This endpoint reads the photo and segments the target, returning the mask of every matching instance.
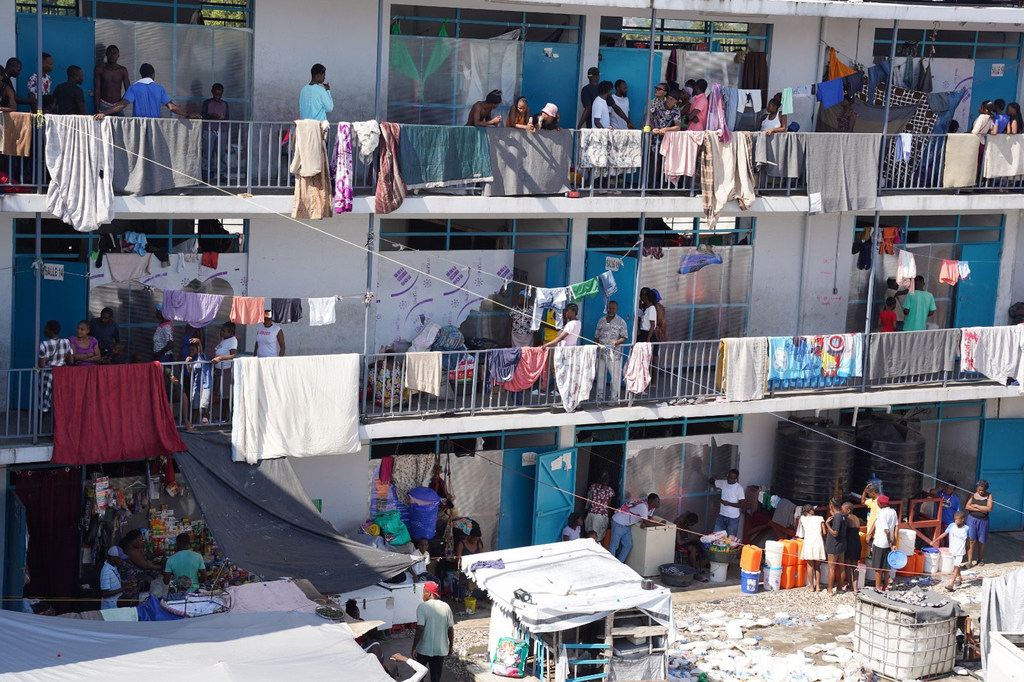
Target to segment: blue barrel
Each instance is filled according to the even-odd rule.
[[[759,580],[760,576],[759,572],[755,572],[741,571],[741,592],[748,594],[756,594],[759,589]]]
[[[410,519],[407,525],[414,541],[422,538],[433,539],[436,531],[437,516],[440,498],[432,489],[425,487],[418,487],[408,491],[410,501],[409,512]]]

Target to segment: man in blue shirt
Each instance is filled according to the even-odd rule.
[[[172,102],[164,88],[153,80],[155,70],[152,65],[145,63],[140,66],[140,80],[129,86],[121,100],[103,112],[95,115],[96,119],[101,120],[107,115],[114,115],[126,108],[129,104],[133,104],[133,117],[161,118],[162,107],[166,106],[172,113],[189,118],[196,119],[200,118],[199,114],[190,114],[186,111]]]
[[[326,69],[322,64],[316,63],[311,68],[311,82],[302,88],[299,99],[299,118],[321,121],[327,121],[327,114],[333,110],[334,103],[330,91],[329,83],[325,82]]]

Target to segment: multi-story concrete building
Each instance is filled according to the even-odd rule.
[[[66,328],[111,306],[133,353],[149,353],[159,289],[136,282],[99,285],[89,278],[105,235],[136,230],[166,249],[195,236],[221,253],[224,274],[208,282],[185,282],[188,290],[269,297],[341,297],[336,325],[312,327],[305,321],[285,326],[288,354],[362,353],[367,374],[383,348],[412,339],[429,317],[455,324],[478,349],[466,352],[478,369],[470,380],[452,382],[447,398],[376,400],[371,386],[363,398],[360,453],[295,460],[294,467],[330,522],[345,530],[366,520],[374,460],[387,455],[478,454],[457,460],[460,501],[498,547],[530,543],[534,518],[570,508],[574,501],[535,484],[537,453],[571,450],[574,464],[567,479],[581,496],[598,471],[609,471],[619,490],[660,492],[671,513],[694,509],[708,525],[717,509],[706,478],[736,465],[745,485],[779,486],[777,461],[796,455],[775,446],[779,422],[811,416],[852,427],[871,412],[893,412],[917,422],[925,442],[913,465],[923,490],[937,477],[957,479],[964,488],[987,477],[1000,503],[992,527],[1019,530],[1024,521],[1024,462],[1015,444],[1024,434],[1024,402],[1017,389],[955,365],[921,375],[835,379],[818,386],[774,383],[760,400],[726,401],[716,379],[720,339],[876,332],[886,276],[895,274],[896,255],[874,251],[866,263],[854,252],[869,227],[888,228],[913,255],[938,308],[930,321],[939,329],[1009,324],[1010,305],[1024,298],[1021,178],[976,180],[959,189],[943,188],[944,132],[950,119],[968,132],[984,100],[1018,100],[1024,53],[1024,10],[1001,5],[767,0],[578,0],[394,1],[240,0],[223,5],[100,0],[78,3],[44,2],[43,49],[55,56],[54,84],[71,63],[86,67],[87,106],[93,107],[90,70],[107,45],[116,44],[133,78],[141,62],[151,63],[176,104],[197,111],[214,81],[223,83],[231,114],[204,169],[211,186],[152,196],[117,196],[115,222],[95,232],[77,232],[48,214],[45,175],[7,159],[12,190],[0,199],[0,324],[0,362],[7,387],[0,456],[0,510],[12,508],[22,472],[48,468],[52,425],[29,416],[37,320],[60,319]],[[807,132],[828,124],[814,97],[799,89],[827,80],[830,50],[842,64],[865,71],[891,58],[895,94],[884,139],[873,107],[863,108],[855,132],[880,149],[880,179],[875,206],[850,212],[813,213],[806,174],[781,180],[761,170],[756,201],[744,212],[732,201],[713,229],[704,216],[699,179],[670,184],[657,173],[657,139],[644,132],[642,167],[603,175],[582,168],[578,137],[571,149],[564,192],[541,196],[491,196],[482,183],[411,192],[396,212],[374,214],[375,161],[357,161],[353,210],[321,221],[293,221],[288,136],[311,65],[325,64],[335,104],[328,120],[461,126],[471,104],[493,89],[502,90],[501,116],[521,93],[535,114],[547,101],[558,105],[563,128],[576,128],[589,67],[629,86],[630,117],[638,128],[655,83],[702,78],[763,97],[796,87],[790,120]],[[620,313],[633,329],[638,287],[659,288],[667,312],[668,335],[650,393],[564,411],[552,396],[528,394],[523,406],[484,385],[487,348],[506,345],[509,307],[522,285],[553,287],[583,281],[610,268],[616,272]],[[381,295],[398,266],[430,266],[471,270],[473,300],[456,313],[429,306],[420,318]],[[8,0],[2,4],[2,41],[24,61],[19,96],[37,61],[35,3]],[[677,262],[701,248],[721,256],[723,263],[681,275]],[[938,281],[943,260],[970,262],[970,277],[954,286]],[[593,338],[601,297],[583,302],[583,337]],[[36,279],[35,259],[63,266],[62,279]],[[737,116],[736,130],[757,129],[753,107]],[[948,113],[936,93],[966,93]],[[860,171],[839,162],[832,171],[843,183]],[[940,354],[925,331],[914,353]],[[907,162],[896,157],[896,145],[913,145]],[[865,482],[856,476],[840,486],[859,490]],[[857,336],[866,361],[871,340]],[[240,332],[247,353],[256,339]]]

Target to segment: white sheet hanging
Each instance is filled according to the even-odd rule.
[[[100,225],[111,223],[114,218],[113,165],[111,150],[111,131],[107,121],[97,121],[90,116],[51,116],[46,117],[45,127],[46,135],[45,160],[51,179],[47,192],[47,210],[80,232],[97,230]]]

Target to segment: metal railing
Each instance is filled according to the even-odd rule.
[[[201,425],[230,425],[232,417],[231,405],[232,389],[232,367],[216,367],[232,362],[216,363],[205,361],[197,361],[189,362],[181,361],[161,363],[164,374],[165,386],[173,418],[178,427],[190,430]]]

